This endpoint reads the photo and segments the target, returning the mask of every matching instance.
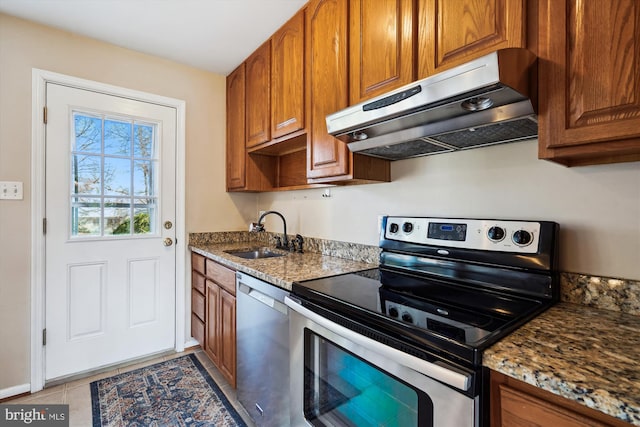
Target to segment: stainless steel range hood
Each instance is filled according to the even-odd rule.
[[[526,49],[504,49],[485,56],[327,116],[326,120],[328,132],[347,143],[351,151],[373,156],[394,160],[530,139],[537,137],[537,122],[534,107],[528,94],[536,92],[531,86],[530,74],[536,64],[535,55]]]

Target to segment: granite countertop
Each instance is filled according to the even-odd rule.
[[[559,303],[485,351],[482,364],[494,370],[582,404],[633,424],[640,426],[640,317],[612,311],[602,310],[571,303]]]
[[[378,265],[334,256],[329,256],[311,252],[299,253],[293,253],[274,249],[275,252],[285,253],[285,256],[279,257],[256,259],[245,259],[229,254],[223,251],[242,249],[260,245],[248,242],[238,242],[234,243],[194,244],[190,245],[191,250],[228,266],[236,270],[253,276],[284,289],[291,290],[293,282],[313,279],[379,267]]]

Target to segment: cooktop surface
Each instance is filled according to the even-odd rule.
[[[377,268],[359,272],[294,283],[292,292],[332,312],[373,327],[379,331],[386,331],[392,336],[404,335],[423,344],[429,343],[441,349],[458,350],[468,354],[487,347],[546,308],[544,303],[535,299],[523,298],[495,292],[480,291],[457,283],[426,279]]]

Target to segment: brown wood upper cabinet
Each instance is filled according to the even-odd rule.
[[[618,0],[611,2],[568,0],[541,0],[539,6],[539,103],[539,157],[552,160],[570,166],[640,160],[640,3],[636,0]]]
[[[502,48],[519,47],[526,47],[526,0],[418,0],[418,78],[424,78]]]
[[[227,113],[226,126],[227,131],[226,148],[226,176],[227,190],[245,189],[246,177],[245,119],[245,65],[243,62],[237,69],[227,76],[226,83],[226,109]]]
[[[227,77],[227,191],[269,191],[285,187],[306,186],[306,148],[304,98],[304,9],[299,12]]]
[[[268,40],[259,48],[245,61],[246,71],[246,97],[245,101],[246,109],[246,147],[251,148],[271,140],[271,107],[271,40]]]
[[[310,141],[307,151],[307,177],[312,179],[346,175],[349,171],[349,151],[346,145],[327,133],[325,118],[328,114],[348,106],[348,0],[312,0],[308,5],[306,52],[308,56],[309,76],[309,88],[308,111],[310,115]]]
[[[282,137],[305,128],[305,120],[304,101],[305,97],[304,60],[305,15],[303,9],[284,25],[271,38],[271,105],[272,109],[271,120],[271,135],[274,139]]]
[[[226,150],[226,177],[227,191],[265,191],[271,189],[275,180],[275,161],[271,156],[249,155],[246,148],[245,106],[246,80],[246,63],[242,63],[237,69],[227,76],[226,83],[226,89],[227,97],[226,101],[227,113],[226,127],[227,131]]]
[[[350,64],[349,76],[350,86],[350,104],[356,104],[370,98],[410,83],[415,80],[415,19],[415,2],[411,0],[350,0],[349,5],[350,26],[349,24]]]
[[[351,153],[346,144],[327,133],[325,117],[329,114],[344,108],[349,105],[348,52],[349,33],[348,28],[348,14],[349,0],[312,0],[307,4],[306,49],[308,72],[308,95],[306,108],[310,118],[307,152],[307,178],[310,183],[323,183],[383,181],[390,181],[390,169],[388,161]]]

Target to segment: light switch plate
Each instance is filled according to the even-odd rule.
[[[0,199],[13,200],[23,200],[23,182],[18,182],[0,181]]]

